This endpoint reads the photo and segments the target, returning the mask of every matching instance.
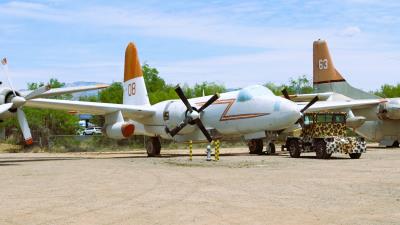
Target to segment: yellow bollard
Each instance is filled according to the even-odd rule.
[[[214,153],[215,161],[217,161],[217,150],[216,141],[213,140],[211,143],[211,144],[214,148]]]
[[[193,144],[192,140],[190,140],[189,145],[189,160],[192,161],[192,148],[193,148],[192,144]]]
[[[217,140],[216,147],[216,153],[215,151],[216,157],[217,162],[219,160],[220,148],[220,142],[221,141]]]

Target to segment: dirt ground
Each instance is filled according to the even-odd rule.
[[[144,152],[52,154],[38,153],[0,154],[0,224],[364,224],[400,224],[400,149],[391,149],[369,148],[369,152],[357,160],[351,160],[345,155],[336,155],[330,160],[317,160],[311,152],[298,159],[291,159],[285,151],[272,156],[249,156],[245,148],[221,149],[222,154],[219,162],[206,162],[203,149],[196,151],[192,162],[188,160],[187,151],[164,151],[160,158],[147,158]]]

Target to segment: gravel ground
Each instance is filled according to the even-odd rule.
[[[271,156],[258,156],[248,155],[246,148],[221,149],[222,154],[219,162],[206,162],[203,149],[195,150],[193,161],[188,160],[187,150],[164,151],[162,157],[148,159],[143,151],[112,153],[82,153],[60,154],[36,153],[0,154],[0,224],[363,224],[400,224],[400,149],[388,149],[372,148],[358,160],[352,160],[345,155],[336,155],[330,160],[317,160],[311,152],[298,159],[291,159],[285,151]]]

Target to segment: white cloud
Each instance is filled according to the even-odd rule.
[[[357,35],[361,33],[361,29],[359,27],[355,26],[349,26],[347,27],[340,32],[340,36],[341,35],[349,37],[352,37]]]

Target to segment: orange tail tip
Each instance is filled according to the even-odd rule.
[[[134,43],[130,42],[127,47],[126,50],[125,55],[125,59],[124,78],[124,82],[125,82],[134,78],[140,77],[143,76],[141,66],[139,60],[137,49]]]
[[[345,80],[340,73],[336,70],[330,55],[326,40],[319,40],[313,42],[313,83],[316,84],[336,82],[341,82]]]
[[[32,145],[33,144],[33,140],[34,139],[30,138],[26,140],[25,141],[26,145]]]

